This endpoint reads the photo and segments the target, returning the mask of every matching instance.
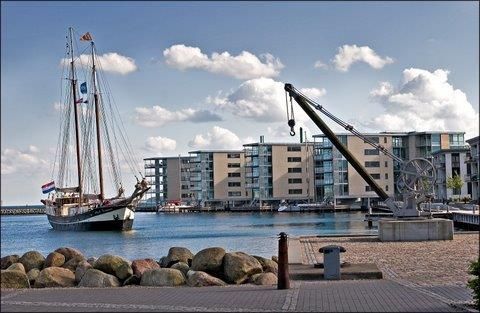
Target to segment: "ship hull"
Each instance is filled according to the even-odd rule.
[[[48,220],[54,230],[67,231],[127,231],[132,229],[134,218],[134,212],[131,208],[124,206],[125,207],[114,206],[112,207],[102,207],[96,208],[84,213],[67,216],[56,216],[47,214]]]

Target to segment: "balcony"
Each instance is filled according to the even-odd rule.
[[[258,162],[246,162],[245,165],[245,167],[258,167]]]
[[[464,162],[465,163],[474,163],[478,162],[478,158],[477,157],[473,157],[471,156],[467,158],[466,158]]]
[[[144,166],[145,170],[147,168],[155,168],[155,164],[145,164]]]
[[[474,174],[472,175],[465,175],[465,182],[478,182],[479,180],[479,178],[478,174]]]
[[[258,150],[256,151],[252,151],[246,150],[245,152],[245,156],[258,156],[259,154]]]
[[[314,169],[314,173],[317,174],[321,173],[330,172],[330,173],[333,172],[332,169],[332,167],[317,167]]]
[[[318,161],[321,160],[333,160],[333,156],[330,154],[319,154],[314,156],[314,160]]]
[[[200,182],[201,180],[201,176],[199,175],[194,175],[190,176],[190,181],[193,182]]]
[[[248,178],[259,177],[259,173],[257,173],[253,172],[255,173],[250,172],[246,172],[248,173],[245,173],[245,177]]]
[[[257,188],[257,189],[259,188],[259,184],[257,183],[247,183],[246,185],[245,183],[245,188],[249,189],[253,188]]]

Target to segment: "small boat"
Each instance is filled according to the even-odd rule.
[[[120,151],[123,160],[133,172],[140,173],[131,148],[124,132],[118,110],[114,105],[108,87],[101,72],[102,64],[96,53],[96,49],[91,33],[76,37],[90,45],[82,50],[90,50],[90,55],[74,55],[74,47],[80,46],[74,40],[74,30],[69,28],[67,38],[66,53],[62,62],[64,69],[63,73],[68,73],[68,77],[61,77],[64,82],[63,102],[60,107],[61,117],[60,133],[58,140],[57,153],[53,167],[57,174],[56,183],[52,174],[50,182],[42,186],[43,193],[48,195],[47,199],[40,200],[45,206],[48,220],[54,230],[130,230],[133,224],[136,207],[144,194],[150,188],[144,177],[138,179],[131,196],[125,196],[121,176],[119,161]],[[104,163],[108,165],[110,181],[106,182]],[[107,187],[114,196],[106,197]],[[85,79],[85,83],[77,84],[80,78]]]

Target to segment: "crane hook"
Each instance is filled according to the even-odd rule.
[[[290,119],[289,121],[288,119],[288,126],[289,126],[291,130],[290,129],[290,134],[291,136],[295,136],[294,125],[295,127],[295,121],[294,119]]]

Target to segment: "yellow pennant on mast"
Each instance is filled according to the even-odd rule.
[[[90,33],[88,32],[86,33],[80,37],[80,41],[92,41],[93,39]]]

